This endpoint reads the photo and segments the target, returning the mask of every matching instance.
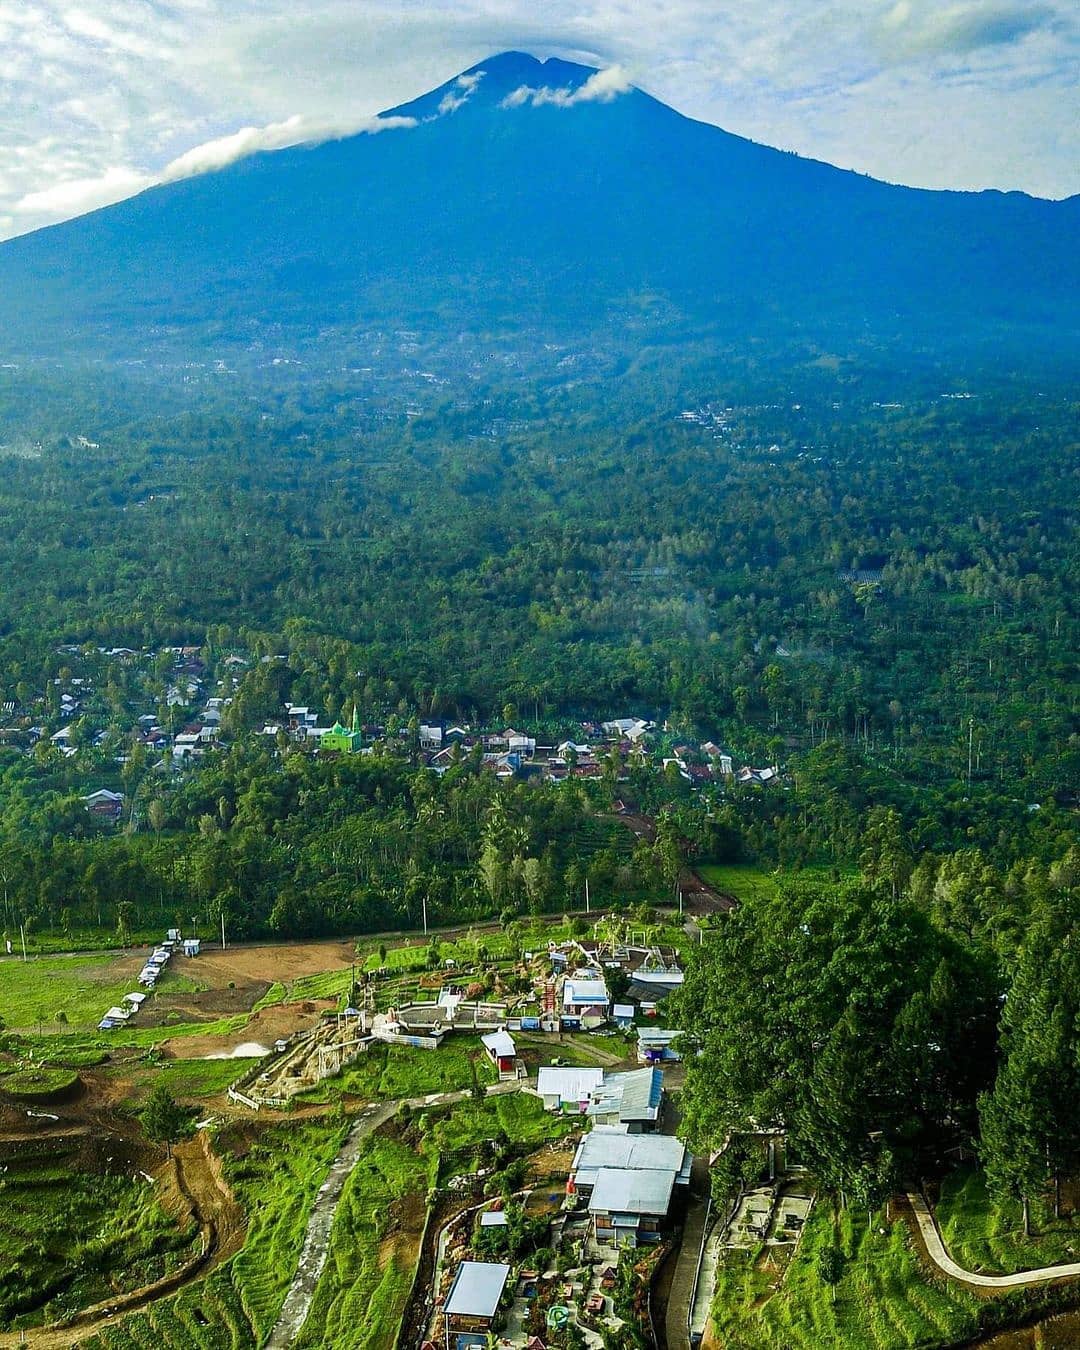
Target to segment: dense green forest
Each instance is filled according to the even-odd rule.
[[[650,915],[695,864],[754,862],[780,884],[706,923],[670,1012],[693,1040],[681,1110],[693,1145],[721,1153],[715,1193],[760,1168],[759,1131],[781,1125],[824,1191],[869,1207],[975,1145],[994,1194],[1041,1222],[1080,1163],[1075,1036],[1080,994],[1074,951],[1078,896],[1077,401],[1065,383],[970,370],[896,369],[821,351],[800,363],[748,350],[683,355],[463,337],[457,348],[413,332],[367,335],[344,365],[253,348],[207,364],[119,368],[33,366],[0,370],[0,901],[4,934],[43,949],[122,942],[178,921],[243,937],[366,933],[579,909],[586,880],[595,905]],[[598,738],[593,723],[631,715],[656,723],[640,753],[607,742],[588,777],[490,771],[479,742],[436,766],[420,749],[420,723],[524,728],[547,745]],[[362,726],[365,754],[318,754],[279,724],[292,703]],[[191,715],[186,673],[222,719],[203,757],[180,759],[175,738]],[[778,765],[766,784],[712,772],[707,745],[744,765]],[[96,788],[125,794],[115,818],[96,819],[82,800]]]
[[[309,931],[412,922],[421,888],[447,919],[502,907],[476,871],[496,786],[471,784],[467,765],[441,784],[411,763],[328,766],[255,748],[243,737],[292,698],[334,717],[356,707],[381,725],[428,719],[522,719],[557,738],[584,717],[638,712],[666,721],[675,737],[712,737],[746,760],[784,763],[784,791],[700,796],[644,773],[629,792],[654,812],[668,799],[717,827],[724,853],[792,867],[813,860],[858,865],[881,810],[894,810],[913,857],[973,850],[1006,871],[1029,857],[1048,867],[1071,841],[1080,776],[1077,704],[1076,406],[1064,386],[969,370],[957,376],[823,354],[802,364],[735,351],[675,359],[657,350],[550,348],[525,336],[448,344],[417,332],[367,335],[345,368],[319,362],[317,346],[293,362],[258,349],[209,363],[147,369],[19,367],[0,370],[0,635],[0,693],[48,733],[65,722],[56,694],[77,668],[97,681],[97,713],[74,726],[88,743],[74,760],[10,741],[0,754],[5,849],[19,858],[6,885],[7,927],[22,913],[43,923],[115,926],[117,901],[154,896],[162,911],[197,898],[227,909],[241,931]],[[135,713],[154,708],[174,731],[184,712],[164,705],[170,657],[140,675],[96,657],[98,645],[152,649],[194,643],[210,663],[239,650],[255,663],[234,681],[224,730],[235,746],[176,782],[131,744]],[[603,823],[615,783],[574,794],[519,785],[506,789],[531,838],[504,858],[543,863],[545,902],[562,904],[570,864],[595,856],[605,885],[634,841]],[[76,794],[106,782],[130,791],[141,806],[137,831],[92,838]],[[620,879],[627,894],[649,889],[641,869]],[[430,809],[459,824],[445,834],[422,818]]]

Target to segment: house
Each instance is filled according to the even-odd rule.
[[[513,1039],[507,1031],[502,1030],[482,1035],[481,1041],[491,1061],[498,1070],[500,1079],[509,1079],[517,1077],[516,1047]]]
[[[486,1333],[492,1329],[510,1272],[509,1264],[471,1261],[463,1261],[456,1272],[444,1306],[446,1344],[457,1350],[484,1350],[487,1343]]]
[[[670,1169],[640,1170],[602,1168],[587,1203],[596,1243],[633,1248],[641,1244],[659,1243],[669,1212],[677,1175]]]
[[[639,1062],[652,1065],[664,1062],[674,1062],[680,1060],[682,1056],[673,1044],[683,1033],[678,1030],[660,1028],[642,1027],[638,1033],[638,1044],[637,1055]]]
[[[662,1116],[664,1098],[663,1071],[657,1068],[649,1067],[628,1072],[606,1074],[600,1085],[593,1091],[586,1114],[598,1125],[616,1126],[631,1134],[648,1132],[656,1129]]]
[[[316,725],[317,721],[317,714],[307,706],[285,703],[285,710],[291,731],[302,737],[307,733],[308,729]]]
[[[588,1107],[592,1092],[603,1082],[603,1070],[599,1068],[577,1068],[541,1067],[538,1072],[536,1093],[541,1097],[546,1110],[584,1113]]]
[[[642,960],[641,965],[631,972],[633,985],[653,990],[654,996],[661,997],[684,983],[684,972],[671,952],[666,956],[658,948],[650,948]]]
[[[612,1011],[613,1019],[620,1030],[626,1030],[633,1026],[635,1018],[635,1006],[631,1004],[615,1004]]]
[[[622,718],[602,723],[602,729],[605,734],[636,744],[642,740],[649,730],[653,729],[655,724],[639,718]]]
[[[536,744],[536,739],[510,728],[505,731],[502,738],[509,752],[518,754],[526,758],[530,758],[535,754]]]
[[[178,759],[202,754],[205,747],[202,741],[201,730],[187,731],[175,735],[173,746],[173,758]]]
[[[197,938],[189,938],[184,940],[182,946],[185,957],[193,958],[199,955],[201,940]]]
[[[100,789],[82,798],[87,811],[97,818],[115,822],[119,820],[123,812],[124,794],[106,789]]]
[[[743,766],[735,776],[736,783],[749,784],[765,785],[775,780],[779,775],[779,767],[775,765],[759,769]]]
[[[421,723],[419,727],[419,740],[420,748],[426,750],[437,750],[442,747],[443,733],[442,725]]]
[[[576,1024],[586,1030],[606,1023],[609,1017],[610,999],[606,985],[602,977],[577,974],[564,981],[562,997],[562,1020],[564,1024]]]
[[[568,1194],[586,1194],[596,1240],[600,1243],[633,1247],[639,1243],[657,1241],[667,1219],[675,1186],[689,1185],[693,1159],[679,1139],[669,1135],[626,1133],[620,1127],[598,1126],[584,1137],[575,1155],[567,1188]]]
[[[676,1184],[688,1185],[693,1159],[682,1142],[674,1136],[652,1132],[630,1133],[617,1126],[596,1125],[582,1140],[577,1149],[572,1163],[567,1193],[590,1193],[595,1186],[601,1171],[605,1169],[640,1171],[672,1171]]]

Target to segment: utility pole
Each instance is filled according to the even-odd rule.
[[[24,963],[28,960],[24,924],[20,922],[20,932],[22,947],[23,959]]]
[[[225,918],[224,911],[221,912],[221,934],[222,950],[226,950],[226,941]]]
[[[970,792],[972,773],[973,741],[973,731],[974,719],[972,715],[969,719],[968,751],[967,770],[967,785]]]
[[[427,906],[426,899],[426,894],[422,899],[423,925],[423,930],[426,937],[428,933]]]
[[[590,904],[589,882],[586,876],[585,883],[585,906],[587,915],[591,913]]]

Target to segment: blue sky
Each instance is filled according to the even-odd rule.
[[[929,187],[1001,187],[1058,197],[1080,192],[1080,7],[1075,0],[820,0],[578,0],[151,0],[0,0],[0,237],[17,234],[131,194],[156,181],[211,167],[253,149],[365,129],[376,112],[436,85],[483,58],[508,47],[622,68],[635,83],[684,112],[755,139],[894,181]]]

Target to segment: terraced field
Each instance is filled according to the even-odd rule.
[[[886,1225],[883,1214],[876,1214],[871,1228],[864,1213],[845,1211],[836,1227],[826,1205],[812,1210],[798,1253],[785,1274],[781,1296],[774,1297],[778,1273],[763,1251],[732,1255],[718,1273],[714,1317],[718,1341],[729,1350],[772,1350],[781,1345],[793,1350],[817,1350],[826,1345],[844,1346],[844,1350],[913,1350],[917,1347],[958,1344],[978,1332],[982,1305],[975,1296],[952,1286],[931,1282],[920,1267],[904,1223]],[[845,1255],[840,1281],[833,1290],[820,1279],[820,1252],[835,1243]]]
[[[1032,1206],[1033,1236],[1024,1236],[1021,1207],[1015,1202],[998,1202],[988,1194],[984,1172],[973,1166],[958,1169],[944,1180],[935,1213],[945,1246],[954,1260],[967,1270],[990,1274],[1005,1274],[1056,1264],[1074,1262],[1080,1259],[1080,1217],[1070,1213],[1056,1220],[1050,1207],[1036,1202]]]
[[[183,1230],[164,1213],[144,1181],[120,1176],[85,1175],[72,1168],[70,1160],[45,1154],[6,1163],[0,1185],[0,1326],[9,1327],[32,1326],[57,1319],[84,1306],[153,1281],[176,1269],[189,1255],[194,1230]]]
[[[297,1350],[317,1350],[332,1345],[337,1350],[374,1350],[391,1345],[409,1293],[419,1240],[424,1225],[427,1161],[419,1152],[393,1138],[373,1136],[347,1183],[335,1217],[328,1258],[307,1320],[295,1344]]]
[[[244,1249],[206,1279],[85,1341],[85,1350],[250,1350],[263,1341],[275,1322],[297,1262],[310,1208],[344,1137],[347,1128],[343,1119],[325,1119],[275,1126],[261,1132],[249,1146],[242,1138],[226,1166],[226,1176],[249,1218]]]

